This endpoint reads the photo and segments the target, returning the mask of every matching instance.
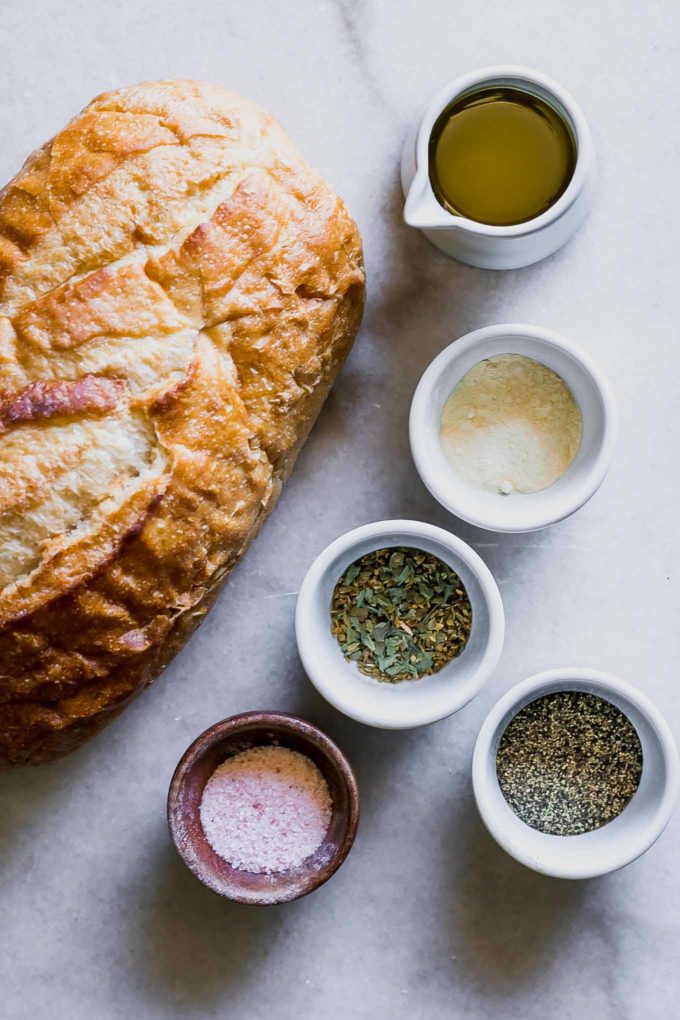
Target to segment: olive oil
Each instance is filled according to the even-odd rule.
[[[575,142],[569,126],[553,107],[537,96],[517,88],[498,86],[479,89],[455,99],[440,115],[433,128],[429,145],[429,175],[434,192],[441,205],[453,214],[489,225],[507,226],[529,221],[549,209],[566,190],[574,171],[576,160]]]

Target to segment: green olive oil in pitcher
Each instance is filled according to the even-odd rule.
[[[517,88],[501,86],[487,86],[458,97],[439,116],[432,130],[429,146],[429,174],[433,190],[440,204],[452,214],[489,225],[510,226],[534,219],[552,206],[566,190],[572,177],[576,162],[575,140],[567,123],[553,107],[536,95]]]

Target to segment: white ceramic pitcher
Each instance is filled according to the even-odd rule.
[[[532,264],[552,254],[569,240],[584,220],[592,198],[596,173],[596,162],[589,128],[580,109],[572,97],[554,81],[535,71],[510,65],[501,65],[478,70],[457,78],[442,89],[431,102],[421,120],[411,128],[402,153],[401,176],[405,198],[404,219],[407,224],[421,230],[430,241],[446,254],[472,266],[493,269],[512,269]],[[430,183],[428,150],[431,133],[438,116],[456,98],[484,86],[512,86],[536,95],[553,106],[570,127],[576,143],[576,164],[572,178],[566,190],[548,210],[531,220],[513,226],[492,226],[451,214],[437,200]]]

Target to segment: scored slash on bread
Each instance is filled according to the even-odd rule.
[[[364,303],[364,278],[359,232],[344,206],[297,152],[275,121],[260,109],[224,89],[192,82],[158,82],[102,95],[26,165],[0,198],[0,764],[40,763],[65,754],[106,723],[167,664],[215,598],[218,588],[269,512],[357,331]]]
[[[102,376],[86,375],[74,380],[31,383],[18,392],[3,394],[0,390],[0,431],[4,431],[10,425],[54,417],[110,411],[117,406],[125,388],[123,381]]]

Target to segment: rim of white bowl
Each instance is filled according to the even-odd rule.
[[[295,629],[299,655],[306,673],[314,687],[333,707],[356,721],[379,728],[395,730],[413,728],[438,721],[458,711],[476,697],[495,669],[502,653],[505,631],[505,614],[499,588],[490,570],[474,549],[461,539],[442,528],[427,523],[410,520],[390,520],[371,523],[348,531],[329,544],[315,559],[304,578],[298,594],[295,617]],[[314,611],[326,573],[338,557],[369,540],[378,549],[382,541],[400,534],[414,540],[427,540],[447,550],[463,562],[477,580],[488,610],[489,630],[486,646],[474,676],[474,684],[469,684],[463,696],[452,683],[448,699],[437,699],[438,707],[412,714],[399,721],[359,709],[350,696],[351,686],[338,689],[324,670],[318,667],[315,654],[317,629],[314,623]],[[394,693],[390,685],[384,683],[386,697]],[[346,663],[346,670],[354,672],[351,663]]]
[[[545,328],[522,323],[501,323],[472,331],[453,341],[432,361],[421,377],[413,396],[409,418],[409,436],[412,455],[419,476],[434,498],[446,509],[457,517],[477,527],[503,533],[523,533],[545,528],[566,518],[582,507],[600,487],[611,465],[618,439],[618,414],[616,402],[608,380],[590,356],[575,343],[563,335]],[[471,486],[461,486],[462,499],[453,498],[448,484],[455,475],[453,468],[443,475],[434,471],[432,448],[425,435],[432,412],[432,394],[439,379],[445,370],[469,351],[490,341],[503,338],[524,340],[537,343],[537,348],[547,346],[560,351],[576,363],[589,379],[598,395],[602,408],[603,426],[600,433],[597,453],[584,479],[579,485],[567,486],[556,510],[541,514],[538,501],[532,501],[532,495],[539,497],[552,487],[537,493],[504,498],[519,498],[525,501],[526,514],[519,522],[503,520],[503,501],[498,499],[498,512],[491,513],[474,509]]]
[[[551,877],[579,880],[598,877],[620,869],[644,854],[662,834],[670,819],[680,791],[680,761],[676,744],[669,727],[660,712],[640,690],[630,683],[608,672],[588,668],[567,666],[544,671],[517,684],[496,702],[485,718],[478,735],[472,758],[472,782],[475,801],[482,821],[493,838],[511,857],[533,870]],[[510,838],[503,820],[496,807],[498,790],[495,767],[489,768],[497,734],[505,718],[530,702],[553,690],[555,684],[591,685],[597,689],[597,695],[606,699],[608,693],[637,709],[651,727],[662,751],[665,768],[665,780],[662,794],[651,821],[639,831],[637,838],[631,838],[597,864],[546,866],[514,838]],[[527,837],[536,832],[527,826]]]

